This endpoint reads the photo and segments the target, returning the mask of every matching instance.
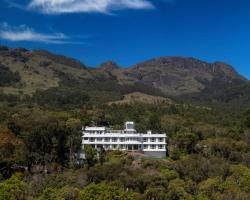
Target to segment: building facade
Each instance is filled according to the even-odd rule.
[[[125,130],[111,130],[104,127],[87,127],[83,128],[82,140],[82,144],[83,150],[85,145],[90,145],[95,148],[103,148],[106,150],[110,150],[133,151],[137,151],[143,153],[148,156],[159,158],[162,158],[166,156],[166,138],[167,138],[166,134],[154,134],[150,131],[147,131],[147,133],[137,133],[135,129],[134,122],[125,122]]]

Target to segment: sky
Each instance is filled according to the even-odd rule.
[[[121,66],[127,67],[145,60],[162,56],[183,56],[194,57],[209,62],[222,61],[232,65],[240,73],[250,80],[250,0],[244,0],[0,0],[0,44],[12,47],[24,47],[28,49],[45,49],[57,54],[69,56],[79,60],[88,66],[97,66],[107,60],[113,60]]]

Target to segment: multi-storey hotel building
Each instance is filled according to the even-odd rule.
[[[146,155],[154,157],[161,158],[166,156],[166,134],[154,134],[150,131],[147,131],[147,133],[137,133],[134,127],[134,122],[125,122],[125,130],[111,130],[104,127],[87,127],[83,128],[82,142],[83,150],[85,145],[90,145],[96,148],[103,148],[106,150],[111,150],[132,151],[136,151],[144,153]]]

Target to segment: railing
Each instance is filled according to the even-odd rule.
[[[113,134],[117,133],[121,134],[126,133],[122,130],[106,130],[106,132],[104,133],[110,134],[108,133]]]

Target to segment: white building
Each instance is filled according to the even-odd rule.
[[[135,129],[134,122],[125,122],[125,130],[111,130],[104,127],[86,127],[83,129],[82,142],[83,150],[85,145],[90,145],[94,147],[94,148],[98,148],[102,147],[106,150],[111,150],[132,151],[136,151],[144,153],[146,155],[154,157],[161,158],[166,156],[166,134],[154,134],[149,131],[146,133],[137,133]]]

